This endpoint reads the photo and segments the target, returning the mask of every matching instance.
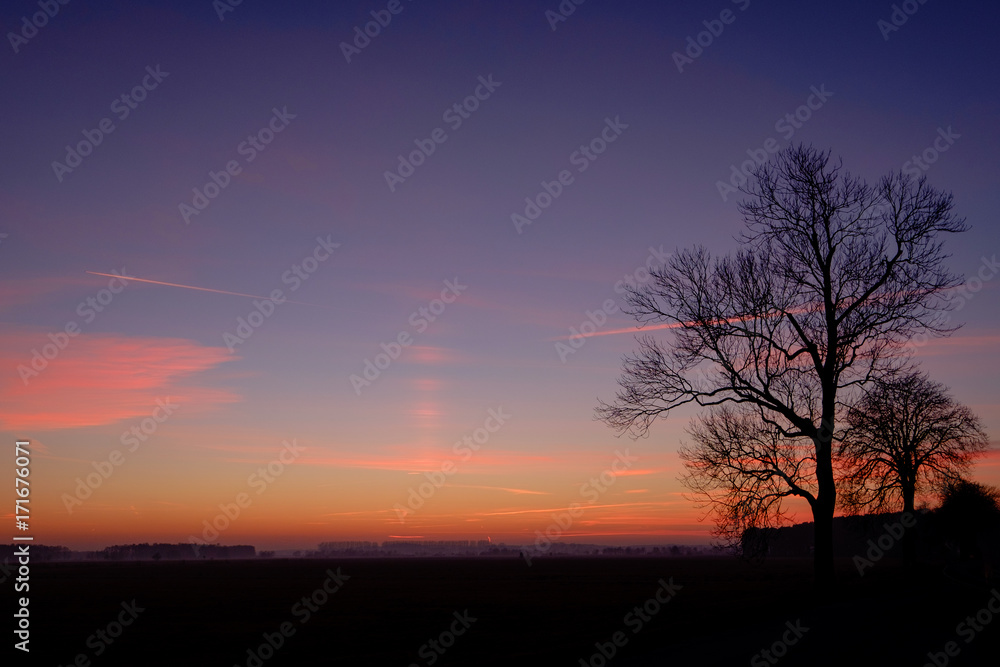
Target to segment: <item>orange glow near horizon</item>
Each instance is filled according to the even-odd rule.
[[[517,473],[486,472],[489,468],[458,473],[402,518],[396,507],[408,508],[409,489],[417,489],[429,478],[404,472],[405,462],[394,468],[336,468],[331,479],[310,462],[308,451],[287,466],[267,486],[250,480],[278,456],[280,447],[262,448],[257,455],[240,463],[221,480],[195,474],[182,489],[176,486],[176,476],[158,478],[154,472],[163,469],[172,437],[168,435],[156,448],[138,452],[69,514],[63,502],[94,469],[90,463],[61,460],[38,452],[33,473],[53,485],[52,493],[37,497],[37,541],[82,549],[137,542],[188,542],[195,538],[222,544],[252,544],[261,549],[312,548],[324,541],[415,539],[441,540],[493,538],[496,543],[528,544],[550,529],[562,541],[608,544],[709,543],[713,527],[704,510],[687,498],[674,475],[650,469],[619,477],[601,493],[583,494],[593,473],[567,472],[557,475],[546,465],[548,488],[506,487],[500,480],[517,478]],[[792,498],[787,505],[794,522],[812,521],[806,501]],[[993,450],[981,472],[995,485],[1000,452]],[[245,493],[251,502],[231,520],[240,493]],[[192,452],[179,466],[181,470],[198,463]],[[568,524],[571,507],[580,508]],[[172,449],[174,458],[185,450]]]
[[[372,426],[331,441],[328,414],[278,425],[252,421],[271,404],[221,388],[229,384],[218,376],[237,355],[189,340],[80,334],[26,386],[14,375],[0,381],[4,409],[0,423],[12,438],[30,436],[33,477],[41,481],[33,501],[37,541],[83,550],[135,542],[188,542],[195,538],[226,544],[252,544],[261,549],[312,549],[324,541],[416,539],[440,540],[492,538],[495,543],[528,544],[556,525],[559,540],[603,544],[709,543],[713,527],[704,510],[686,496],[677,476],[684,470],[675,452],[687,420],[681,415],[657,423],[651,439],[617,440],[602,425],[582,420],[565,431],[551,427],[544,409],[537,416],[514,418],[466,456],[456,445],[483,425],[487,410],[464,407],[434,370],[449,362],[430,345],[416,356],[418,374],[398,380],[399,407],[390,419],[375,419]],[[4,334],[3,361],[13,367],[28,359],[45,335],[23,331]],[[131,452],[124,444],[167,397],[180,407]],[[1000,450],[995,445],[974,468],[977,481],[1000,485]],[[594,489],[619,452],[630,450],[637,460],[599,492]],[[793,498],[787,506],[795,521],[811,521],[807,503]],[[294,460],[278,465],[285,441],[298,444]],[[930,344],[932,356],[956,354],[962,346]],[[233,520],[227,517],[242,493],[251,501]],[[124,461],[109,470],[109,456],[119,450]],[[581,513],[567,524],[567,512],[578,505]],[[987,415],[993,407],[978,406]]]

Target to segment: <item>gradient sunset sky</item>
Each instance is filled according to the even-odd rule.
[[[894,31],[892,2],[585,2],[561,22],[550,18],[560,2],[399,2],[400,9],[367,45],[345,55],[344,43],[391,2],[243,2],[221,16],[212,2],[70,2],[26,39],[15,39],[39,4],[20,0],[4,5],[0,76],[4,157],[0,165],[0,440],[30,439],[34,453],[32,520],[37,541],[83,549],[118,543],[188,541],[242,492],[253,500],[219,537],[219,543],[307,549],[324,540],[467,539],[528,543],[573,501],[587,508],[562,539],[598,543],[707,543],[711,526],[683,495],[677,449],[693,410],[657,422],[649,438],[631,442],[592,418],[598,398],[613,398],[622,355],[635,348],[633,322],[616,312],[563,361],[557,347],[610,300],[622,304],[616,284],[661,254],[696,244],[730,252],[742,227],[735,195],[721,196],[719,186],[749,154],[799,141],[834,150],[850,170],[871,179],[901,168],[925,173],[934,186],[950,191],[972,230],[945,241],[953,271],[986,278],[1000,249],[1000,103],[996,5],[978,2],[927,2]],[[971,281],[955,336],[918,346],[923,367],[981,416],[994,449],[975,469],[976,480],[1000,485],[999,280]],[[446,484],[401,522],[394,507],[450,460]],[[286,300],[238,345],[229,338],[256,303],[277,289]],[[121,462],[90,496],[68,511],[65,498],[118,449]],[[412,342],[366,387],[350,380],[400,335]],[[511,221],[550,184],[565,170],[572,179],[529,226]],[[434,151],[401,182],[384,175],[438,130]],[[627,449],[635,462],[596,498],[586,486]],[[507,416],[467,460],[453,445],[490,424],[491,409]],[[282,453],[286,442],[302,448],[271,482],[252,475]],[[723,27],[680,72],[675,57],[701,31]],[[128,439],[166,400],[177,407],[142,441]],[[24,373],[36,349],[66,343],[37,375]],[[197,215],[187,209],[212,178],[225,184]],[[132,281],[114,295],[112,273],[215,291]],[[613,140],[593,160],[576,151],[602,135]],[[78,163],[66,153],[87,137],[101,139]],[[266,128],[277,131],[258,149],[246,141]],[[446,111],[479,92],[464,117]],[[141,102],[120,99],[145,81]],[[924,169],[912,161],[926,151],[936,159]],[[293,266],[315,268],[304,281]]]

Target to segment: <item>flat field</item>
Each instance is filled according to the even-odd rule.
[[[174,562],[52,563],[34,565],[31,575],[32,664],[217,666],[330,665],[588,665],[613,667],[631,665],[932,665],[930,653],[943,665],[1000,665],[1000,615],[989,611],[991,585],[960,583],[937,568],[907,572],[895,562],[883,560],[859,576],[850,561],[839,561],[838,586],[831,600],[818,601],[813,593],[809,560],[773,559],[759,566],[727,558],[681,559],[626,558],[534,559],[530,567],[520,558],[449,559],[279,560]]]

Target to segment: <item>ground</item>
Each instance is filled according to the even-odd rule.
[[[95,665],[208,665],[254,667],[281,665],[606,665],[913,665],[934,664],[928,654],[937,654],[939,665],[1000,665],[1000,615],[976,632],[962,622],[986,607],[996,583],[962,581],[933,566],[908,573],[896,562],[884,558],[860,576],[850,560],[838,561],[838,586],[831,600],[819,602],[812,592],[811,561],[776,558],[758,566],[727,558],[679,559],[655,558],[534,559],[530,567],[522,559],[469,559],[272,560],[179,562],[52,563],[35,565],[31,573],[32,664],[71,665],[81,653]],[[295,604],[312,595],[315,612]],[[130,622],[115,639],[119,617]],[[280,648],[270,652],[265,634]],[[951,641],[956,658],[943,652]],[[290,636],[278,638],[283,622]]]

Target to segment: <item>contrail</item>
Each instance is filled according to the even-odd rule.
[[[639,333],[654,330],[671,329],[680,328],[686,326],[692,326],[696,322],[672,322],[644,326],[640,328],[636,325],[628,328],[618,329],[606,331],[597,331],[590,333],[582,333],[549,338],[550,341],[563,340],[567,340],[578,337],[582,338],[629,333]],[[756,319],[757,316],[736,316],[717,321],[716,323],[731,323]],[[775,316],[782,313],[776,313],[769,316]]]
[[[589,333],[581,333],[552,337],[546,340],[552,341],[567,340],[575,338],[583,338],[666,329],[673,329],[694,326],[697,322],[682,322],[661,323],[640,327],[636,325],[626,328],[604,331],[596,331]],[[729,323],[775,317],[785,314],[800,314],[820,309],[823,305],[819,302],[815,302],[784,310],[776,310],[760,315],[749,315],[736,316],[712,321],[716,324]],[[886,294],[872,295],[871,299],[875,300],[902,295],[907,296],[930,292],[932,290],[912,290],[900,292],[893,292]],[[950,291],[958,289],[963,286],[954,286],[939,291]],[[849,305],[846,301],[841,307],[846,307]]]
[[[173,283],[139,278],[128,276],[88,271],[84,271],[89,274],[147,283],[184,288],[215,293],[239,296],[243,297],[270,300],[270,297],[214,289]],[[286,299],[287,303],[324,308],[328,306],[304,302],[300,302]]]
[[[680,328],[682,324],[676,323],[660,323],[662,324],[649,325],[645,326],[640,329],[637,325],[627,328],[604,331],[597,331],[590,333],[581,333],[577,335],[565,335],[548,338],[549,341],[567,340],[578,337],[582,338],[629,333],[639,333],[654,330]]]

